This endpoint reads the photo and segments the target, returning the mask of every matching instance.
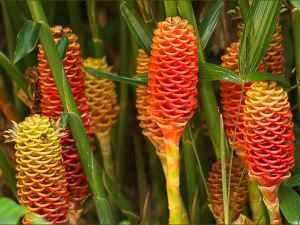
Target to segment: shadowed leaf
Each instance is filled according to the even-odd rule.
[[[21,59],[28,54],[33,51],[37,44],[39,38],[40,24],[29,20],[24,23],[24,24],[17,36],[16,43],[16,48],[14,54],[14,63],[18,62]]]

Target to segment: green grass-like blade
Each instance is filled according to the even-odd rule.
[[[269,44],[272,39],[280,12],[282,2],[281,0],[271,1],[266,1],[254,0],[248,12],[246,20],[245,25],[244,31],[241,38],[239,52],[239,70],[242,77],[249,72],[256,71],[256,70],[263,59],[265,53],[268,48]]]
[[[202,21],[200,22],[199,27],[199,34],[201,38],[202,47],[205,48],[210,38],[213,33],[221,15],[222,10],[224,5],[223,1],[219,0],[217,2],[212,5],[206,13]]]
[[[136,12],[131,8],[129,6],[127,3],[123,2],[122,4],[121,2],[120,8],[122,16],[126,23],[131,33],[135,38],[139,46],[144,50],[147,55],[150,55],[152,38],[153,35],[150,29],[147,28],[144,23],[142,18],[138,16]]]

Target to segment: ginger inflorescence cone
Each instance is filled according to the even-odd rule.
[[[30,108],[31,113],[32,115],[41,113],[40,103],[41,99],[41,95],[39,85],[39,73],[37,65],[26,69],[25,74],[25,78],[29,83],[32,90],[33,96],[33,102]]]
[[[94,144],[91,126],[90,123],[90,114],[88,111],[87,98],[85,92],[85,74],[82,69],[82,61],[80,47],[77,36],[73,34],[71,28],[63,28],[60,26],[51,27],[51,31],[56,44],[64,34],[67,36],[69,41],[69,45],[66,52],[66,55],[62,62],[74,97],[86,132],[92,146]],[[79,218],[83,202],[89,194],[88,184],[84,172],[83,165],[80,160],[80,156],[76,149],[75,141],[71,133],[71,129],[67,128],[64,135],[61,140],[63,160],[63,164],[66,170],[66,176],[68,183],[69,198],[68,201],[70,209],[69,214],[76,220]],[[49,66],[45,53],[41,44],[39,44],[38,65],[40,75],[39,78],[39,84],[41,95],[41,114],[53,119],[57,120],[64,111],[64,109]]]
[[[60,144],[60,136],[62,136],[62,131],[57,122],[46,117],[37,114],[32,116],[27,117],[24,121],[19,124],[14,123],[14,128],[6,131],[5,136],[7,142],[15,141],[17,169],[17,183],[19,202],[40,217],[53,224],[65,224],[68,220],[67,214],[68,210],[68,195],[66,175],[66,171],[62,164],[62,148]],[[30,224],[33,222],[27,213],[23,219],[23,224]]]
[[[290,170],[294,164],[294,138],[292,116],[287,94],[283,89],[273,81],[269,82],[263,81],[253,83],[247,93],[247,95],[244,118],[246,150],[246,159],[249,169],[249,176],[258,181],[260,189],[263,195],[263,199],[269,211],[271,224],[282,224],[279,209],[278,191],[279,185],[290,176]]]
[[[149,87],[139,86],[136,89],[136,106],[138,113],[137,119],[141,122],[139,124],[142,129],[142,133],[151,141],[155,148],[156,152],[159,157],[161,161],[164,172],[166,171],[165,165],[165,161],[166,163],[163,141],[163,135],[161,129],[157,124],[152,118],[149,112],[150,105],[148,100],[150,95],[149,92]],[[142,49],[138,49],[137,63],[136,74],[142,74],[148,72],[149,64],[149,58],[146,54]]]
[[[246,202],[248,194],[247,189],[247,176],[243,173],[245,165],[239,158],[233,157],[232,161],[231,174],[229,174],[230,170],[230,159],[226,159],[226,176],[228,181],[231,175],[229,204],[230,216],[232,222],[236,221],[239,217],[242,211],[243,206]],[[224,224],[224,206],[223,202],[222,181],[222,175],[221,160],[214,163],[209,173],[208,180],[208,186],[209,196],[208,200],[209,204],[209,207],[213,214],[218,224]]]
[[[166,184],[168,197],[169,213],[169,224],[181,224],[188,223],[187,213],[180,196],[179,179],[180,158],[178,145],[184,127],[193,115],[197,105],[196,94],[197,96],[198,66],[197,43],[193,27],[185,20],[178,17],[167,17],[166,20],[158,23],[158,28],[155,29],[151,47],[151,54],[149,62],[149,81],[148,83],[150,96],[148,97],[149,106],[148,110],[152,118],[161,129],[163,136],[164,149],[166,156]]]
[[[116,89],[115,85],[113,81],[108,79],[99,78],[87,73],[86,76],[86,94],[88,98],[88,104],[91,115],[91,122],[93,130],[99,141],[102,155],[104,168],[107,173],[111,179],[115,179],[115,170],[113,160],[113,156],[111,148],[111,132],[112,126],[116,123],[119,110],[119,106],[117,103],[117,98]],[[105,72],[111,72],[111,67],[109,67],[106,61],[105,57],[101,58],[87,58],[83,63],[84,66],[90,68],[98,70]]]

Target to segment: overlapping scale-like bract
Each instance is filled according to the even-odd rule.
[[[38,78],[39,80],[39,73],[38,68],[39,67],[36,66],[26,69],[25,74],[25,78],[29,83],[32,89],[33,93],[33,103],[31,109],[31,114],[40,114],[41,111],[40,106],[41,95],[39,85]]]
[[[162,132],[160,128],[157,124],[158,123],[154,122],[148,110],[149,108],[149,104],[148,100],[149,96],[149,87],[139,86],[136,89],[136,106],[138,111],[138,115],[137,118],[140,122],[140,126],[142,129],[143,134],[149,138],[157,148],[163,142],[162,138],[163,138]],[[142,74],[146,72],[148,72],[149,62],[149,58],[146,54],[142,49],[138,49],[136,74]]]
[[[247,191],[247,181],[246,174],[243,174],[244,168],[245,166],[242,161],[234,157],[232,161],[231,179],[230,186],[230,193],[229,206],[230,214],[232,221],[235,221],[239,216],[242,210],[243,206],[247,199],[248,192]],[[222,182],[222,178],[221,161],[219,160],[214,163],[209,173],[208,180],[208,190],[210,196],[208,200],[209,204],[209,208],[210,208],[218,224],[224,224],[224,207],[223,203]],[[226,159],[226,170],[227,182],[229,178],[230,159]]]
[[[285,71],[284,61],[284,51],[283,40],[282,29],[281,25],[277,24],[275,32],[273,36],[273,38],[269,45],[269,47],[264,57],[264,62],[266,69],[269,73],[281,75],[283,76]]]
[[[112,80],[99,78],[87,73],[86,78],[86,93],[88,97],[88,103],[89,107],[92,117],[91,121],[92,121],[93,130],[96,132],[105,133],[110,132],[112,126],[117,120],[117,116],[119,111],[119,107],[117,103],[117,96],[114,83]],[[105,58],[100,59],[92,58],[87,58],[83,63],[84,66],[90,68],[98,70],[105,72],[111,72],[111,67],[108,66]]]
[[[67,28],[63,28],[60,26],[56,26],[51,28],[51,29],[55,43],[57,43],[64,34],[69,38],[69,45],[67,49],[65,58],[63,60],[64,69],[70,84],[71,89],[73,94],[87,134],[91,143],[93,143],[93,139],[90,121],[90,115],[88,111],[87,98],[85,94],[85,74],[82,69],[82,61],[80,47],[77,36],[73,34],[71,29]],[[83,201],[89,193],[87,181],[83,170],[83,166],[80,160],[80,156],[76,149],[75,142],[72,136],[70,128],[66,130],[66,135],[62,137],[61,146],[62,144],[62,152],[64,161],[63,164],[65,167],[67,172],[66,176],[68,183],[68,189],[70,193],[69,199],[70,209],[79,210]],[[38,58],[39,64],[38,66],[40,75],[39,80],[41,95],[41,114],[53,119],[57,120],[64,111],[55,83],[55,82],[50,70],[45,53],[41,44],[39,44],[39,49]]]
[[[244,118],[245,130],[245,139],[247,147],[246,156],[246,160],[249,167],[249,175],[257,179],[261,186],[266,187],[270,187],[278,184],[284,179],[290,175],[290,170],[293,166],[294,162],[294,138],[292,116],[287,94],[284,90],[273,81],[269,82],[262,81],[253,83],[247,93],[247,95]]]
[[[193,27],[185,20],[178,17],[168,17],[166,20],[158,23],[158,27],[154,32],[149,68],[149,83],[148,81],[150,95],[149,100],[150,105],[149,110],[150,114],[159,125],[161,127],[171,127],[182,128],[192,116],[197,105],[196,94],[197,96],[197,82],[198,66],[197,45],[196,38]]]
[[[245,148],[244,137],[244,125],[243,118],[245,102],[246,97],[246,93],[250,86],[250,83],[245,84],[243,90],[241,85],[232,82],[226,81],[221,81],[220,91],[223,113],[224,123],[228,140],[231,147],[235,149],[238,155],[243,156]],[[237,74],[239,74],[238,67],[238,59],[239,43],[234,42],[227,49],[227,53],[221,57],[222,62],[221,66],[233,70]],[[237,121],[237,115],[238,117],[238,124]],[[242,101],[240,100],[242,95]]]
[[[54,224],[64,224],[68,221],[67,217],[68,205],[67,200],[68,196],[67,185],[67,181],[65,177],[65,170],[62,164],[62,157],[61,153],[62,149],[60,143],[61,130],[54,121],[46,117],[37,114],[26,118],[26,119],[18,125],[16,123],[14,130],[10,130],[6,132],[7,141],[15,141],[17,169],[17,183],[19,202],[37,215]],[[23,224],[31,224],[31,220],[26,214],[23,220]]]

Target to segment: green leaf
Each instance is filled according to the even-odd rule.
[[[14,63],[18,62],[21,59],[28,54],[33,51],[37,44],[39,38],[40,24],[32,21],[31,20],[27,20],[19,32],[17,36],[16,43],[16,48],[14,54]]]
[[[16,204],[14,201],[8,198],[2,197],[0,200],[0,224],[18,224],[19,220],[28,212],[28,209],[25,207],[21,205]]]
[[[300,222],[300,213],[299,215],[300,209],[300,199],[297,193],[292,188],[281,185],[279,189],[278,195],[279,197],[280,207],[281,211],[288,222],[294,225],[299,224]]]
[[[200,22],[199,27],[199,32],[201,39],[202,47],[205,48],[218,22],[224,5],[223,1],[219,0],[217,2],[212,5],[206,13],[202,21]]]
[[[61,114],[60,119],[61,119],[60,123],[62,128],[66,128],[68,124],[69,120],[69,113],[63,112],[65,113]]]
[[[240,77],[230,70],[227,69],[217,65],[208,63],[199,63],[199,70],[198,72],[200,81],[210,81],[223,80],[230,81],[236,83],[241,84],[242,81]]]
[[[124,77],[120,76],[114,74],[88,68],[86,68],[85,66],[84,71],[92,75],[102,78],[104,78],[128,84],[135,85],[140,86],[138,85],[147,86],[147,82],[142,78],[138,78],[138,76],[136,76],[133,78]]]
[[[62,37],[56,45],[60,58],[60,59],[64,59],[65,58],[67,49],[69,45],[69,41],[67,36],[65,35],[62,36]]]
[[[265,53],[273,36],[277,22],[281,7],[282,2],[281,0],[273,1],[268,1],[254,0],[249,10],[246,20],[244,31],[242,35],[240,44],[239,53],[239,70],[242,77],[247,73],[252,71],[256,71],[259,65],[262,61]]]
[[[294,187],[300,185],[300,174],[298,174],[294,176],[289,178],[286,180],[285,181],[283,184],[284,186],[292,188],[290,187]]]
[[[300,1],[298,0],[289,0],[290,4],[294,7],[296,8],[300,8]]]
[[[126,23],[130,31],[135,38],[138,43],[139,46],[144,49],[145,53],[150,56],[152,38],[153,34],[146,26],[142,18],[137,15],[129,6],[127,3],[123,2],[120,6],[122,16]]]
[[[290,88],[290,85],[288,81],[283,77],[279,75],[276,75],[265,72],[250,72],[245,75],[245,80],[246,82],[261,81],[275,81],[285,88]]]

